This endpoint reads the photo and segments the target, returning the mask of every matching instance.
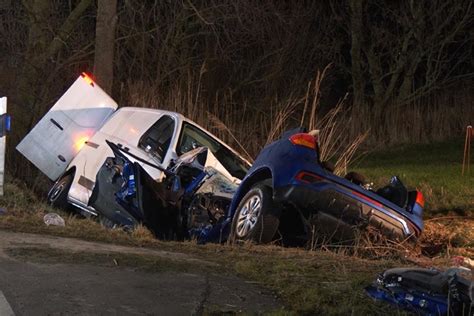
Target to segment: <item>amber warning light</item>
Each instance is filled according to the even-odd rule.
[[[85,80],[87,84],[92,85],[90,86],[94,87],[94,81],[91,76],[84,72],[81,75],[81,77]]]

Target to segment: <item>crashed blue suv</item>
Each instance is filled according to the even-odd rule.
[[[364,186],[361,180],[352,173],[344,178],[335,175],[327,164],[320,161],[319,149],[317,137],[300,129],[296,129],[285,133],[282,138],[266,146],[259,155],[234,195],[227,216],[227,220],[221,225],[220,236],[228,234],[231,241],[251,240],[255,242],[266,243],[276,239],[294,241],[317,237],[343,241],[353,240],[357,233],[369,227],[376,228],[387,237],[397,239],[417,238],[423,230],[422,214],[424,205],[424,198],[420,191],[408,191],[398,177],[393,177],[388,185],[377,190]]]

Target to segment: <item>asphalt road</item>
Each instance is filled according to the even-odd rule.
[[[176,271],[163,271],[156,274],[125,267],[108,267],[75,263],[39,263],[24,259],[10,257],[5,249],[46,246],[73,249],[77,251],[83,249],[105,252],[140,252],[148,250],[88,242],[70,239],[0,231],[0,315],[8,315],[11,311],[16,315],[136,315],[142,314],[157,315],[198,315],[208,311],[257,313],[282,308],[280,304],[271,293],[253,284],[232,275],[223,276],[216,273],[193,274]],[[165,257],[176,256],[184,261],[193,259],[183,254],[155,251]]]

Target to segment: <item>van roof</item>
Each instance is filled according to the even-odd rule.
[[[159,113],[166,114],[172,116],[181,121],[185,121],[191,123],[196,126],[200,128],[208,134],[219,141],[222,144],[229,149],[235,154],[237,155],[243,160],[251,167],[251,163],[246,159],[238,152],[226,143],[206,129],[192,120],[179,113],[173,111],[169,111],[160,109],[147,108],[137,107],[121,107],[117,111],[143,112],[154,113]]]
[[[184,120],[189,120],[181,114],[176,112],[159,109],[150,108],[134,107],[121,107],[116,111],[123,111],[138,112],[159,113],[171,115],[177,117],[178,117]]]

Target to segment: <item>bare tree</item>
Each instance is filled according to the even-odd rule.
[[[472,1],[461,0],[455,3],[440,0],[428,1],[418,1],[408,0],[397,2],[350,0],[350,15],[351,57],[354,98],[359,103],[361,96],[372,97],[374,103],[384,106],[389,103],[404,104],[427,94],[462,77],[473,77],[474,72],[462,68],[470,63],[472,56],[472,27],[473,5]]]
[[[94,73],[95,77],[98,83],[106,92],[110,94],[112,89],[113,79],[114,54],[115,44],[115,32],[117,21],[117,0],[98,0],[95,44]]]
[[[23,0],[23,5],[27,13],[28,21],[28,33],[26,41],[26,51],[23,66],[21,70],[17,86],[18,90],[14,108],[19,124],[17,125],[20,130],[19,135],[22,135],[22,129],[28,130],[36,119],[41,110],[37,105],[42,102],[41,95],[45,90],[45,74],[49,72],[50,65],[57,63],[60,51],[68,41],[79,20],[85,11],[91,4],[92,0],[80,0],[74,8],[69,13],[58,27],[53,29],[51,23],[52,2],[48,0]]]
[[[363,39],[363,2],[360,0],[350,0],[350,8],[351,18],[350,22],[351,28],[351,66],[354,98],[353,99],[354,104],[361,104],[364,100],[365,83],[363,73],[362,51]]]

